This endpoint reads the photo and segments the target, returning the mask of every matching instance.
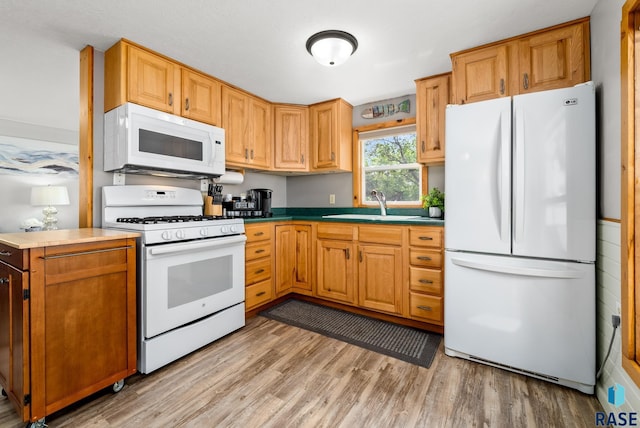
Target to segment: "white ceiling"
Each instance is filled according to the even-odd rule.
[[[88,44],[103,52],[120,38],[126,38],[274,102],[310,104],[339,96],[356,105],[415,93],[414,79],[452,70],[449,53],[590,15],[597,0],[252,0],[1,0],[0,5],[0,26],[21,32],[33,31],[79,50]],[[350,32],[358,39],[359,48],[346,63],[335,68],[324,67],[315,62],[305,49],[306,39],[317,31],[336,29]]]

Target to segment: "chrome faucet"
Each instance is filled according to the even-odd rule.
[[[380,215],[385,216],[387,215],[386,210],[386,198],[384,194],[374,189],[374,190],[371,191],[371,195],[376,198],[380,206],[381,211]]]

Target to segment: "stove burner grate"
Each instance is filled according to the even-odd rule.
[[[176,223],[182,223],[202,221],[221,219],[221,217],[206,215],[183,215],[181,216],[163,216],[141,217],[127,217],[117,218],[115,222],[121,223],[144,224]]]

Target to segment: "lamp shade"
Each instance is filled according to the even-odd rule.
[[[70,205],[69,197],[67,189],[65,186],[39,186],[31,188],[31,205],[38,206]]]
[[[346,32],[337,30],[328,30],[314,34],[307,40],[306,47],[308,52],[321,64],[327,66],[336,66],[345,62],[356,50],[358,46],[358,42],[354,36]]]

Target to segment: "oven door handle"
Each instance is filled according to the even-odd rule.
[[[166,245],[150,248],[150,255],[160,255],[173,253],[194,251],[243,243],[247,240],[245,235],[236,235],[230,237],[207,239],[202,241],[186,243],[179,243],[175,245]]]

